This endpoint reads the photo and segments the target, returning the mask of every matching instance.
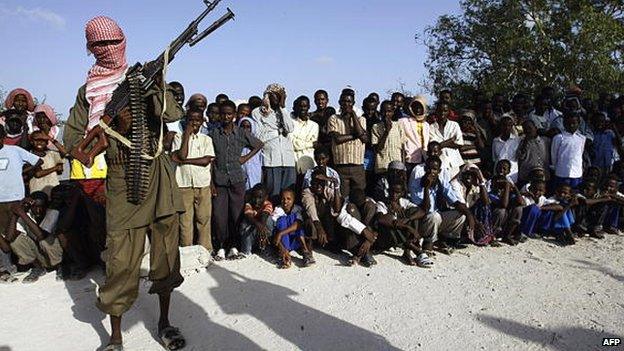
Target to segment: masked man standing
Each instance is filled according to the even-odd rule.
[[[161,150],[163,123],[173,122],[183,116],[183,111],[175,101],[172,88],[167,87],[163,94],[162,87],[155,83],[151,89],[143,94],[146,110],[147,140],[142,143],[150,145],[148,155],[149,162],[142,181],[146,188],[139,202],[127,198],[130,191],[127,182],[137,181],[127,179],[126,173],[132,162],[129,149],[114,137],[109,137],[110,145],[105,154],[108,171],[106,181],[106,225],[107,229],[106,248],[106,280],[99,290],[97,307],[110,316],[112,331],[110,341],[104,350],[111,351],[123,350],[121,328],[122,315],[131,308],[138,294],[141,260],[143,256],[146,237],[150,236],[150,279],[153,283],[148,293],[159,295],[160,317],[158,327],[158,335],[167,349],[174,350],[183,348],[186,342],[179,330],[169,325],[168,314],[171,292],[184,281],[180,273],[178,217],[183,208],[171,162]],[[126,39],[122,30],[114,21],[106,17],[95,17],[86,24],[87,49],[95,56],[96,62],[89,71],[86,84],[79,89],[77,98],[66,125],[64,140],[68,148],[76,148],[87,132],[97,125],[114,91],[126,78],[128,67],[125,54]],[[117,130],[123,134],[128,131],[133,117],[126,108],[118,116]]]

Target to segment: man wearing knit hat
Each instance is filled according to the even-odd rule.
[[[144,250],[146,237],[150,234],[150,279],[153,283],[149,292],[159,295],[160,315],[158,334],[167,349],[174,350],[184,347],[186,342],[179,330],[169,325],[168,314],[171,292],[184,281],[180,273],[178,218],[183,209],[171,162],[161,151],[162,123],[178,120],[184,113],[172,94],[174,90],[166,86],[164,94],[161,87],[156,84],[144,94],[147,107],[146,116],[153,123],[147,123],[149,144],[154,146],[149,150],[148,186],[145,197],[140,201],[128,201],[125,169],[129,163],[129,149],[115,138],[109,137],[110,146],[104,155],[108,169],[106,177],[106,224],[107,230],[106,247],[106,280],[99,290],[97,307],[110,316],[112,333],[109,343],[104,350],[109,351],[123,350],[121,328],[122,315],[131,308],[138,295],[140,265]],[[65,128],[64,142],[68,149],[74,149],[81,141],[87,132],[98,124],[114,91],[125,80],[128,67],[125,54],[126,39],[120,27],[110,18],[100,16],[89,21],[86,26],[87,48],[97,61],[89,71],[86,83],[79,91]],[[128,125],[132,117],[126,108],[117,117],[119,126]]]

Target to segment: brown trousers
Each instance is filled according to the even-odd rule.
[[[197,243],[205,248],[209,251],[212,251],[211,223],[212,213],[212,195],[210,186],[200,188],[180,188],[180,192],[182,196],[185,212],[180,214],[180,246],[190,246],[194,244],[194,232],[197,232]]]
[[[168,293],[183,283],[183,278],[180,273],[179,240],[179,218],[177,214],[160,218],[148,226],[126,230],[114,231],[109,231],[106,240],[107,251],[106,270],[106,280],[104,285],[100,287],[97,307],[105,313],[115,316],[120,316],[132,306],[138,295],[140,272],[140,267],[144,251],[146,236],[150,236],[150,269],[149,278],[153,283],[148,293],[153,294]]]
[[[363,165],[357,165],[348,164],[344,165],[335,165],[335,170],[339,173],[341,180],[341,193],[344,198],[350,195],[350,191],[355,188],[363,190],[366,188],[366,176]]]

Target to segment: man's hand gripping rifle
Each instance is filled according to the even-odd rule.
[[[179,50],[187,44],[193,46],[210,34],[218,29],[234,17],[234,13],[227,7],[227,13],[220,18],[198,35],[198,27],[207,15],[214,10],[221,0],[208,1],[204,0],[207,7],[194,21],[190,23],[186,30],[170,44],[168,48],[156,60],[143,64],[137,63],[128,70],[127,76],[140,71],[143,90],[148,91],[155,84],[161,81],[163,69],[172,61]],[[70,151],[71,155],[87,167],[92,167],[95,157],[105,151],[110,144],[104,128],[99,125],[89,131],[83,140]],[[117,87],[113,94],[111,100],[106,106],[104,114],[100,120],[113,128],[116,124],[117,117],[130,103],[130,85],[127,79]],[[95,140],[95,145],[90,146]]]

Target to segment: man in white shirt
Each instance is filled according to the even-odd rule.
[[[552,123],[557,117],[561,116],[561,112],[552,107],[549,98],[543,95],[541,95],[536,98],[533,110],[529,114],[528,119],[532,121],[535,125],[538,130],[540,136],[544,136],[550,131]]]
[[[583,154],[585,146],[586,138],[578,131],[580,123],[580,118],[577,114],[569,113],[564,116],[564,131],[553,138],[551,146],[551,162],[555,175],[555,188],[561,184],[567,184],[571,186],[573,190],[576,190],[582,182],[583,170]]]
[[[513,134],[514,123],[512,118],[508,116],[504,116],[500,121],[499,125],[500,127],[500,135],[493,140],[492,149],[494,165],[501,160],[508,160],[511,164],[511,168],[509,176],[512,181],[516,183],[518,176],[518,159],[517,152],[521,139]]]
[[[464,145],[463,136],[459,124],[453,121],[448,120],[448,116],[450,111],[450,106],[446,103],[438,103],[436,114],[438,120],[431,125],[429,130],[430,134],[430,141],[437,141],[440,145],[442,149],[442,153],[440,157],[442,161],[442,168],[446,168],[450,169],[450,177],[452,178],[459,173],[460,168],[464,163],[459,150]]]
[[[308,112],[310,107],[310,100],[305,96],[300,96],[294,101],[292,117],[294,126],[293,132],[288,135],[292,142],[296,161],[296,169],[298,174],[305,174],[307,170],[311,169],[315,166],[314,157],[314,152],[319,133],[319,127],[317,123],[311,120]]]
[[[186,115],[187,123],[183,135],[176,134],[173,141],[172,148],[173,152],[172,157],[177,164],[176,171],[176,180],[180,189],[185,210],[180,216],[180,246],[192,246],[194,242],[194,230],[198,233],[197,243],[211,252],[213,248],[211,234],[212,203],[211,178],[211,163],[215,156],[212,140],[210,136],[200,133],[203,121],[203,112],[199,110],[189,110]]]

